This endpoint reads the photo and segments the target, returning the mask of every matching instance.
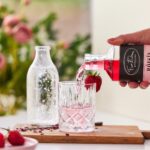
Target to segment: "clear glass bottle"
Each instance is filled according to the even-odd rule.
[[[85,54],[84,61],[84,63],[80,68],[77,75],[77,80],[82,80],[84,75],[87,74],[84,72],[89,71],[95,70],[99,71],[102,69],[104,69],[112,80],[115,81],[135,81],[137,82],[146,81],[150,82],[150,45],[143,45],[125,44],[127,45],[122,45],[117,47],[113,47],[107,52],[108,53],[103,55],[89,54]]]
[[[50,47],[48,46],[37,46],[35,47],[36,53],[35,58],[28,71],[27,76],[27,116],[28,122],[31,124],[46,125],[53,125],[58,123],[58,87],[59,77],[58,72],[50,57]]]

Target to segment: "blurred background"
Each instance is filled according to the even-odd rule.
[[[140,1],[134,0],[125,0],[123,1],[117,0],[43,0],[0,0],[0,114],[3,115],[11,113],[15,113],[16,109],[25,107],[25,85],[26,73],[34,57],[34,45],[47,45],[51,44],[52,46],[51,56],[59,71],[60,79],[63,80],[69,80],[74,79],[77,70],[83,62],[84,53],[94,53],[101,54],[106,52],[111,46],[107,44],[107,39],[111,37],[148,28],[150,27],[150,21],[149,17],[150,11],[149,7],[150,5],[150,0],[144,0]],[[117,82],[113,82],[103,70],[101,73],[103,80],[101,91],[97,94],[97,110],[106,111],[119,114],[146,121],[150,121],[150,116],[148,115],[150,112],[149,105],[150,107],[150,95],[149,88],[145,90],[137,89],[134,90],[127,87],[121,88]]]
[[[91,29],[90,28],[90,5],[89,0],[41,0],[25,0],[30,3],[26,5],[22,4],[24,3],[23,1],[20,3],[21,0],[1,0],[1,4],[6,4],[10,9],[15,10],[16,14],[21,15],[22,15],[28,19],[28,25],[33,26],[41,19],[45,18],[49,13],[55,13],[57,17],[56,22],[55,20],[54,28],[59,30],[58,38],[68,42],[69,41],[73,40],[75,35],[79,33],[84,35],[89,33]]]
[[[15,113],[17,109],[24,108],[26,107],[26,77],[27,71],[35,56],[34,47],[36,45],[52,45],[51,56],[53,61],[57,67],[60,75],[60,80],[71,80],[75,78],[75,75],[78,69],[83,62],[84,53],[91,52],[91,42],[90,37],[91,33],[90,22],[90,2],[87,0],[47,0],[0,0],[0,115],[3,115]]]

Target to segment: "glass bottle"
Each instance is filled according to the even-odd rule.
[[[36,53],[35,58],[28,71],[27,76],[27,117],[28,121],[30,124],[47,125],[53,125],[58,123],[58,87],[59,77],[58,72],[50,57],[50,47],[48,46],[37,46],[35,47]]]
[[[150,82],[150,45],[143,45],[125,44],[127,45],[123,45],[116,47],[112,47],[105,55],[85,54],[84,60],[84,64],[79,68],[77,75],[77,80],[82,80],[84,75],[87,74],[84,72],[88,71],[92,71],[96,70],[99,71],[102,69],[104,69],[112,80],[115,81],[135,81],[137,82],[146,81]]]

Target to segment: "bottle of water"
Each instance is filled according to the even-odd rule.
[[[58,123],[58,87],[59,77],[58,72],[50,57],[50,47],[48,46],[37,46],[35,47],[36,53],[35,58],[28,71],[27,76],[27,115],[28,123],[33,124],[42,125],[46,126],[53,125]]]

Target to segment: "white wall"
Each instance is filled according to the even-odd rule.
[[[102,53],[106,51],[110,46],[106,42],[108,38],[122,34],[137,31],[146,28],[150,28],[150,0],[91,0],[92,12],[92,22],[93,44],[93,53]],[[137,89],[129,89],[128,87],[124,88],[120,87],[117,82],[112,82],[104,71],[101,74],[103,78],[103,83],[101,92],[98,95],[97,101],[98,105],[98,109],[117,113],[144,120],[150,121],[150,86],[147,90]]]

